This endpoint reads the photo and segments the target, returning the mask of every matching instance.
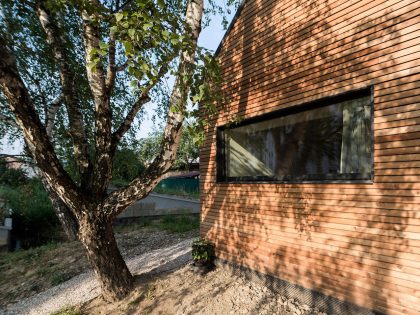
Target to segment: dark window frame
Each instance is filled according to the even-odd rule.
[[[365,183],[372,184],[374,180],[374,87],[373,85],[365,88],[353,90],[339,94],[322,98],[317,100],[296,105],[257,116],[246,119],[233,125],[224,125],[216,128],[216,182],[221,183],[281,183],[285,184],[302,183]],[[323,107],[366,96],[370,96],[371,116],[371,170],[369,178],[365,178],[360,174],[317,174],[315,179],[310,179],[308,174],[301,178],[294,176],[291,180],[284,179],[280,180],[274,177],[258,176],[236,177],[226,177],[225,142],[224,132],[226,129],[240,127],[264,121],[302,112],[309,110]]]

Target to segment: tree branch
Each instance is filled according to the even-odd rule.
[[[111,112],[109,95],[106,84],[105,73],[103,68],[103,64],[95,52],[95,50],[100,50],[100,22],[100,15],[92,9],[92,13],[88,12],[87,8],[81,8],[81,15],[83,19],[83,39],[84,37],[86,67],[89,83],[95,102],[95,128],[96,126],[95,146],[96,152],[93,173],[93,178],[91,182],[93,193],[96,197],[100,197],[105,194],[111,178],[112,172],[112,167],[111,134],[112,127],[111,122],[112,115]],[[89,5],[94,8],[99,6],[98,0],[90,0]]]
[[[127,61],[122,64],[123,65],[117,66],[116,71],[118,72],[123,71],[128,67],[129,61],[128,59]]]
[[[142,106],[150,101],[150,97],[147,95],[143,95],[142,93],[142,96],[134,103],[122,124],[119,127],[113,134],[112,141],[113,142],[112,147],[116,147],[119,141],[130,128],[132,123],[134,120],[138,112],[142,107]]]
[[[4,154],[0,154],[0,158],[4,159],[2,160],[0,160],[0,164],[7,164],[18,163],[22,163],[33,166],[34,167],[36,166],[34,162],[31,160],[30,156],[24,155],[14,155]],[[11,158],[7,160],[6,159],[6,158]]]
[[[36,111],[27,89],[20,76],[17,69],[16,59],[14,55],[7,45],[7,40],[0,35],[0,65],[0,87],[7,99],[9,106],[16,118],[16,123],[22,131],[25,140],[36,163],[45,175],[46,179],[50,185],[63,201],[74,209],[78,208],[74,202],[80,200],[80,195],[77,187],[63,168],[56,155],[49,139]]]
[[[61,36],[57,25],[50,13],[43,6],[40,2],[37,8],[37,15],[46,35],[48,43],[52,46],[53,53],[55,61],[57,62],[60,70],[60,78],[62,89],[63,98],[66,105],[70,124],[70,132],[73,142],[75,156],[77,165],[78,165],[82,181],[83,186],[87,180],[90,164],[90,160],[88,150],[88,145],[84,127],[84,123],[82,114],[79,109],[78,102],[75,96],[74,76],[70,68],[70,64],[65,49],[65,42]]]
[[[177,149],[179,145],[182,128],[187,101],[187,97],[190,86],[184,84],[185,78],[192,74],[194,64],[195,50],[199,34],[201,30],[201,20],[203,12],[203,0],[190,0],[187,5],[186,20],[190,30],[190,34],[186,34],[192,39],[193,49],[186,49],[181,52],[180,64],[178,73],[170,99],[171,109],[176,109],[176,111],[170,110],[168,116],[160,153],[142,175],[137,177],[126,187],[120,190],[112,192],[103,202],[102,207],[106,214],[112,217],[117,215],[129,205],[149,194],[171,166],[175,158]]]
[[[52,102],[47,111],[46,122],[45,121],[46,131],[48,136],[51,140],[53,137],[53,129],[56,116],[57,113],[59,109],[63,99],[63,95],[61,94]]]
[[[118,68],[116,65],[116,36],[115,32],[110,31],[109,34],[109,41],[108,62],[107,75],[106,82],[106,86],[108,95],[111,95],[112,90],[114,86],[116,77],[116,73],[118,72]],[[116,0],[115,7],[118,8],[119,6],[119,0]],[[111,4],[111,11],[112,9],[113,1]]]
[[[151,100],[148,95],[150,91],[160,80],[167,72],[168,67],[166,65],[162,66],[154,80],[149,82],[143,89],[141,94],[138,100],[134,103],[123,122],[113,134],[112,137],[112,147],[115,148],[120,140],[124,135],[130,128],[137,114],[144,104],[145,104]]]
[[[110,97],[112,90],[114,86],[116,77],[117,69],[115,62],[116,48],[116,35],[114,32],[110,32],[109,38],[109,42],[108,63],[107,72],[106,83],[106,87],[108,96]]]
[[[119,5],[119,1],[117,1],[116,7],[115,11],[112,11],[112,13],[116,13],[120,11],[121,10],[122,10],[134,0],[127,0],[121,5]]]

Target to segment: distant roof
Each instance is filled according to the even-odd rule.
[[[219,53],[222,47],[224,41],[229,34],[240,15],[245,4],[246,0],[242,0],[242,1],[237,10],[232,20],[223,37],[218,47],[215,52],[214,56],[216,57]]]

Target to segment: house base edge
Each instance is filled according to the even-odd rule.
[[[254,270],[246,266],[242,265],[218,258],[216,258],[215,263],[217,267],[225,268],[234,274],[250,281],[254,281],[263,285],[273,292],[289,299],[296,299],[299,303],[307,305],[313,309],[316,309],[329,315],[386,315],[383,313],[357,305],[350,302],[340,300],[334,297],[326,295],[317,291],[295,284],[289,282],[280,278]]]

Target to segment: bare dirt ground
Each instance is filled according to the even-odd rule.
[[[116,238],[130,269],[136,275],[137,287],[125,300],[111,304],[106,303],[98,296],[100,292],[98,284],[86,261],[82,247],[78,242],[61,243],[12,254],[0,253],[0,314],[45,314],[68,315],[97,314],[172,314],[193,314],[214,315],[237,314],[322,315],[323,313],[273,292],[262,283],[251,281],[234,274],[228,269],[221,267],[203,275],[194,270],[191,265],[191,241],[199,235],[197,229],[182,233],[172,233],[152,228],[117,228]]]
[[[85,254],[80,242],[64,242],[44,246],[33,249],[11,253],[0,252],[0,310],[5,308],[10,305],[60,284],[90,269]],[[180,242],[183,240],[198,236],[198,230],[182,233],[170,233],[165,231],[149,228],[143,228],[132,231],[125,231],[123,229],[116,233],[116,236],[119,247],[125,259],[129,259],[157,249],[167,247]]]
[[[235,275],[225,268],[221,267],[204,275],[198,274],[189,264],[173,272],[144,274],[137,277],[137,288],[131,295],[121,302],[112,304],[105,303],[101,298],[96,298],[74,310],[75,314],[113,314],[117,315],[170,314],[189,314],[212,315],[239,314],[270,314],[287,315],[324,314],[305,305],[300,304],[296,301],[277,295],[261,284]]]

